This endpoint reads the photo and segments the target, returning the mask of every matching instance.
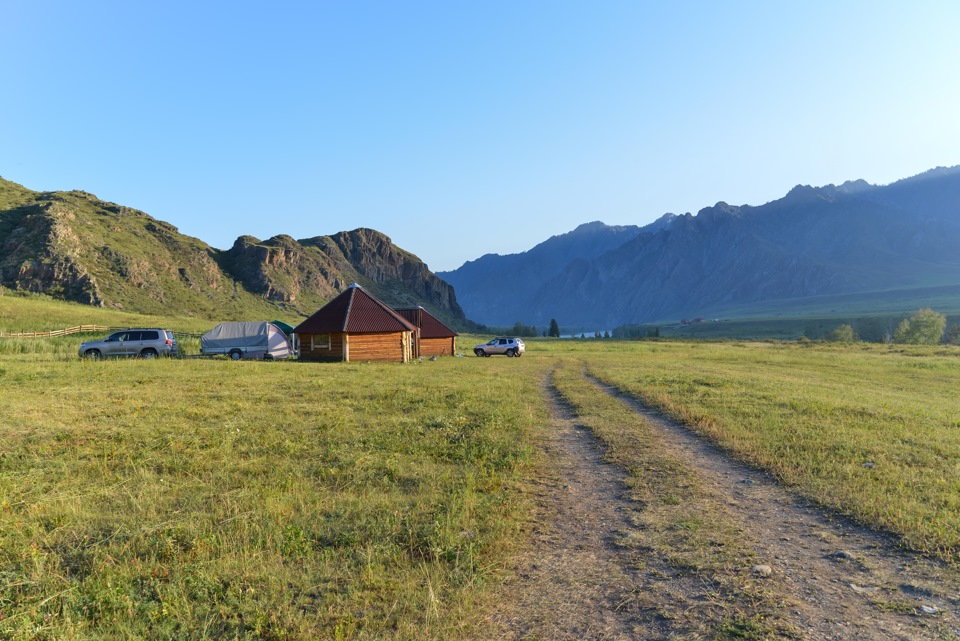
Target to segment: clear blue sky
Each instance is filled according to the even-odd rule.
[[[819,185],[859,178],[883,184],[941,165],[960,165],[960,2],[819,1],[785,2],[520,2],[180,2],[0,0],[0,60],[4,72],[0,105],[0,175],[35,190],[84,189],[104,199],[141,209],[217,247],[228,248],[238,235],[310,237],[365,226],[380,230],[440,271],[487,253],[515,253],[587,221],[644,225],[666,212],[695,212],[718,201],[756,205],[780,197],[797,183]]]

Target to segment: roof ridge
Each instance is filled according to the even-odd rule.
[[[352,308],[353,302],[356,292],[359,287],[351,287],[347,290],[349,293],[349,298],[346,309],[343,316],[343,321],[341,329],[342,333],[346,331],[349,320],[350,313]]]

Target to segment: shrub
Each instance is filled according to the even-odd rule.
[[[935,311],[930,308],[924,308],[915,313],[910,319],[904,319],[897,327],[894,334],[894,342],[909,344],[938,344],[942,339],[946,325],[946,316]]]
[[[827,333],[825,338],[827,342],[848,343],[853,343],[858,339],[851,325],[847,324],[842,324]]]

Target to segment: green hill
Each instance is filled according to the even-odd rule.
[[[101,200],[85,191],[35,192],[0,177],[0,284],[11,290],[42,293],[58,299],[140,313],[191,316],[225,320],[307,316],[353,282],[359,282],[390,305],[421,305],[454,326],[469,326],[451,286],[434,275],[419,258],[395,246],[388,237],[374,230],[362,229],[301,240],[282,235],[263,241],[250,236],[241,236],[230,250],[220,251],[195,238],[180,233],[176,227],[137,210]]]

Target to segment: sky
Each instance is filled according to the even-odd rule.
[[[515,253],[590,221],[643,225],[667,213],[695,212],[718,202],[758,205],[781,197],[796,184],[822,185],[860,178],[881,185],[960,160],[960,4],[954,0],[912,2],[872,0],[754,2],[534,1],[435,2],[405,1],[180,2],[0,0],[0,176],[39,191],[80,189],[149,214],[223,250],[241,235],[310,237],[363,227],[376,228],[439,272],[489,253]]]

